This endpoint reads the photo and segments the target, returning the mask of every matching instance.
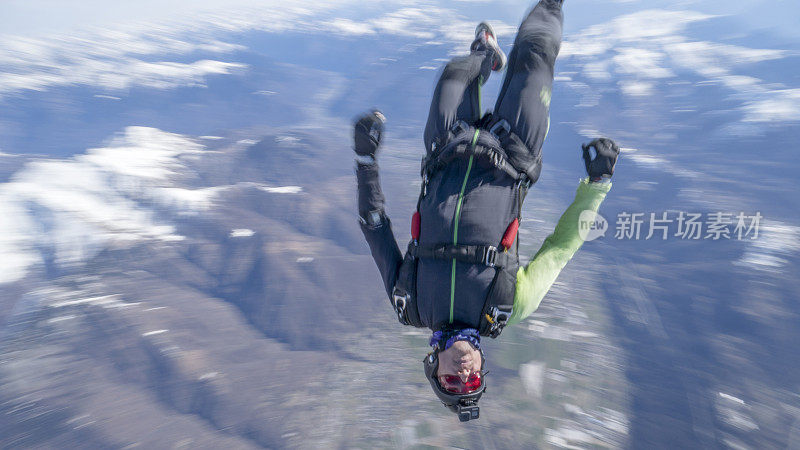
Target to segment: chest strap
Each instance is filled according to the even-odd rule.
[[[412,247],[414,254],[413,256],[419,258],[428,258],[448,260],[453,259],[462,262],[474,264],[483,264],[489,267],[501,269],[509,266],[516,261],[516,255],[503,251],[499,251],[495,246],[452,244],[441,244],[428,246],[422,245]]]

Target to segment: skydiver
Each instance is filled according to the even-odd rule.
[[[549,111],[555,63],[561,44],[563,0],[540,0],[522,22],[507,62],[490,25],[479,23],[469,55],[453,58],[445,67],[435,88],[424,134],[425,155],[422,166],[422,188],[412,220],[412,238],[404,256],[400,251],[385,212],[376,157],[384,130],[385,116],[375,109],[357,119],[354,132],[360,225],[381,275],[392,306],[402,324],[431,329],[430,352],[424,359],[424,373],[438,399],[463,421],[480,417],[477,403],[486,388],[484,355],[480,337],[497,337],[505,326],[519,322],[534,312],[562,269],[584,242],[578,230],[581,211],[597,212],[608,192],[620,148],[610,139],[598,138],[581,147],[588,177],[579,182],[575,199],[561,217],[557,225],[527,265],[519,267],[517,233],[521,218],[522,203],[531,185],[537,181],[541,168],[541,149],[550,127]],[[506,68],[505,78],[492,113],[481,114],[481,87],[492,73]]]

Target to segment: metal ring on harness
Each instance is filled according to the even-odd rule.
[[[408,325],[409,323],[405,313],[406,312],[407,300],[409,298],[408,294],[400,294],[401,291],[395,287],[392,294],[392,304],[394,308],[400,322],[404,325]]]
[[[483,260],[485,264],[490,267],[495,267],[498,252],[496,247],[490,246],[485,248],[484,253]]]

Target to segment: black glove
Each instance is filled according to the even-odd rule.
[[[381,142],[385,119],[384,115],[379,110],[372,110],[358,118],[354,126],[354,151],[361,156],[369,156],[374,157]]]
[[[587,144],[582,144],[583,156],[587,173],[591,181],[598,181],[603,178],[609,178],[613,175],[615,166],[620,150],[616,143],[610,139],[604,138],[600,138],[594,140]],[[595,149],[594,160],[590,152],[591,148]]]

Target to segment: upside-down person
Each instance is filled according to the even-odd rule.
[[[540,0],[522,23],[507,62],[491,27],[485,23],[478,25],[469,55],[455,58],[446,65],[435,89],[424,134],[426,152],[422,167],[422,188],[412,222],[412,237],[405,255],[401,254],[385,212],[376,159],[386,119],[377,109],[357,119],[354,132],[360,223],[400,323],[431,329],[431,352],[424,358],[424,372],[438,398],[463,421],[479,417],[477,403],[486,386],[482,337],[497,337],[505,326],[521,321],[536,309],[562,269],[584,242],[579,232],[579,216],[585,210],[596,212],[609,190],[619,149],[610,139],[597,139],[581,147],[588,176],[579,183],[575,199],[561,217],[555,229],[526,266],[519,267],[517,231],[521,220],[522,203],[531,185],[537,181],[541,168],[541,148],[549,128],[549,110],[555,62],[560,47],[563,21],[561,0]],[[481,115],[480,89],[491,73],[505,69],[506,75],[493,112]]]

